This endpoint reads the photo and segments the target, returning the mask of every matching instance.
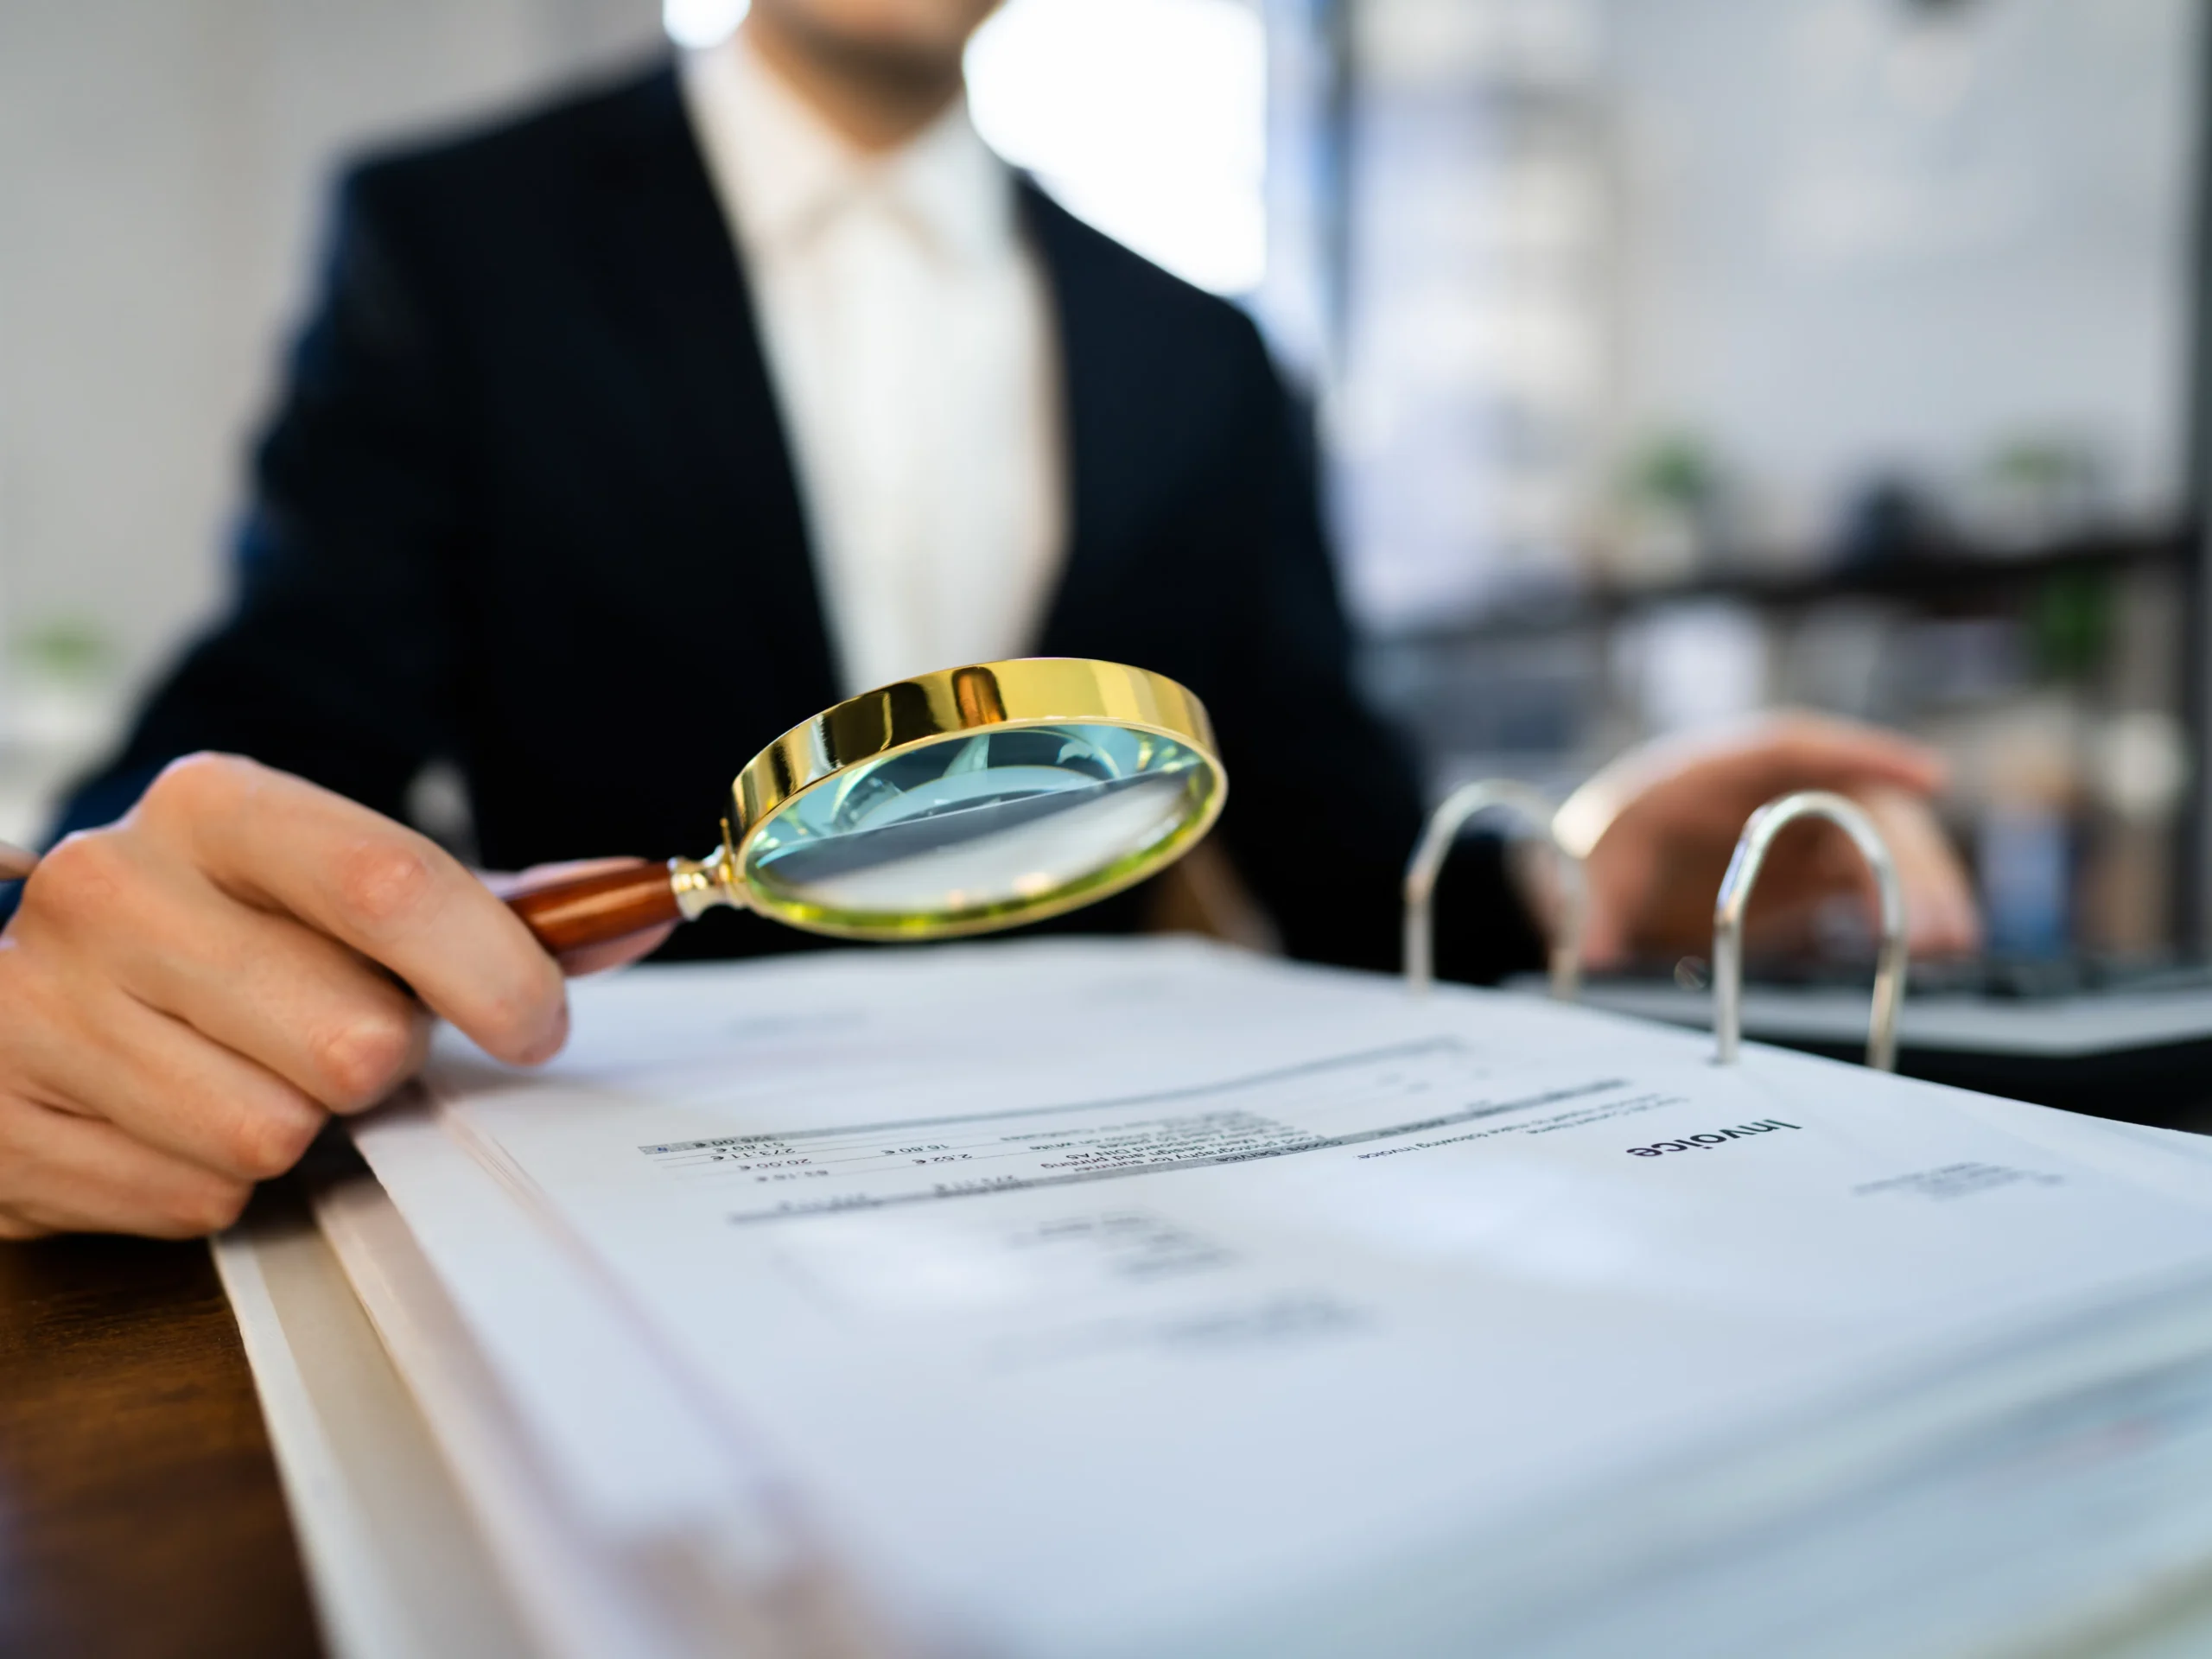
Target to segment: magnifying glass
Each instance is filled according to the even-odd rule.
[[[750,761],[734,779],[721,845],[706,857],[576,878],[515,895],[508,904],[556,956],[724,907],[748,909],[804,931],[858,940],[929,940],[977,934],[1052,917],[1106,898],[1165,868],[1205,836],[1224,805],[1228,785],[1203,704],[1175,681],[1141,669],[1082,658],[1027,658],[951,668],[859,695],[790,730]]]

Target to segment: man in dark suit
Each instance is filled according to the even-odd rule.
[[[83,1228],[192,1234],[227,1222],[255,1180],[289,1167],[327,1114],[372,1103],[418,1062],[430,1010],[518,1063],[550,1056],[566,1033],[560,973],[480,880],[400,822],[410,779],[438,757],[465,773],[483,861],[505,870],[601,854],[701,851],[735,767],[771,738],[852,690],[958,657],[1036,652],[1127,660],[1182,680],[1210,706],[1236,787],[1221,838],[1294,954],[1379,969],[1395,962],[1395,884],[1422,810],[1412,769],[1357,699],[1303,430],[1249,321],[1091,231],[970,147],[959,107],[961,48],[990,0],[758,0],[730,62],[666,69],[479,135],[360,166],[343,182],[325,286],[258,458],[233,610],[156,690],[120,754],[79,791],[0,945],[0,1234]],[[1907,822],[1939,769],[1923,751],[1857,728],[1801,722],[1722,745],[1631,789],[1592,863],[1599,955],[1648,943],[1684,868],[1707,870],[1751,805],[1811,782],[1873,791],[1913,842],[1923,944],[1962,944],[1973,926],[1947,854]],[[1446,883],[1445,969],[1489,978],[1539,955],[1494,845],[1475,842]],[[750,916],[718,912],[667,944],[669,954],[736,955],[806,944]],[[837,353],[868,314],[896,322],[869,352]],[[1098,906],[1079,925],[1128,927],[1133,899]],[[1834,880],[1808,864],[1803,897]]]

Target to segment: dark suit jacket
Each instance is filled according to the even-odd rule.
[[[730,779],[758,747],[838,696],[802,506],[739,264],[668,67],[474,136],[372,161],[342,181],[326,282],[257,461],[232,611],[157,689],[121,753],[76,793],[63,829],[111,822],[168,759],[204,747],[245,753],[397,816],[411,779],[434,756],[455,760],[469,783],[482,858],[493,868],[597,854],[700,855],[713,842]],[[1357,700],[1303,429],[1249,320],[1084,226],[1025,183],[1023,219],[1047,268],[1058,318],[1073,496],[1065,570],[1038,649],[1147,665],[1196,690],[1214,715],[1233,787],[1220,834],[1295,954],[1381,969],[1395,965],[1396,878],[1416,831],[1421,800],[1406,756]],[[1529,925],[1501,880],[1496,849],[1477,843],[1447,881],[1446,966],[1480,977],[1536,959]],[[798,945],[800,935],[727,912],[679,932],[670,955],[734,955]],[[1135,904],[1100,906],[1077,925],[1129,926]]]

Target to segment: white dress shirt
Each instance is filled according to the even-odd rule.
[[[892,152],[861,152],[826,124],[753,51],[741,31],[716,47],[686,55],[682,79],[690,118],[745,264],[816,551],[817,576],[842,681],[849,694],[934,669],[1033,652],[1063,550],[1063,470],[1056,348],[1045,271],[1020,232],[1013,175],[978,138],[961,103]]]

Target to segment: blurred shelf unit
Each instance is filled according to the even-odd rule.
[[[1831,564],[1801,569],[1765,569],[1751,563],[1652,584],[1596,580],[1573,591],[1532,591],[1504,600],[1454,622],[1392,631],[1383,649],[1409,649],[1525,639],[1534,632],[1579,630],[1700,601],[1730,601],[1760,610],[1794,611],[1844,601],[1889,601],[1912,608],[1944,609],[2003,603],[2054,579],[2126,575],[2145,571],[2186,575],[2196,548],[2196,531],[2180,527],[2102,531],[2026,550],[1999,551],[1947,544],[1904,552],[1875,562]]]
[[[2077,948],[2154,954],[2184,938],[2188,889],[2177,854],[2196,761],[2185,717],[2196,560],[2191,531],[2178,528],[2101,533],[2003,555],[1952,545],[1866,563],[1787,573],[1737,569],[1656,585],[1598,585],[1573,594],[1523,594],[1457,623],[1376,639],[1362,663],[1369,690],[1411,734],[1437,791],[1471,776],[1503,772],[1560,791],[1633,742],[1785,706],[1815,709],[1906,730],[1942,748],[1953,766],[1944,808],[1980,883],[1994,944],[2026,957]]]

